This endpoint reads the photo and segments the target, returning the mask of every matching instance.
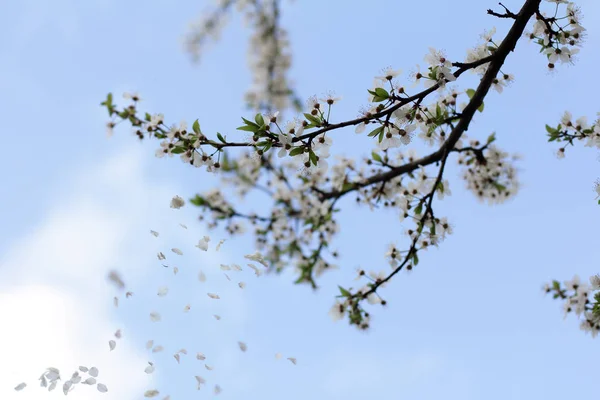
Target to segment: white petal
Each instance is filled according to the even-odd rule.
[[[97,390],[102,393],[106,393],[108,390],[105,384],[99,383],[97,385]]]
[[[206,358],[204,354],[200,352],[198,352],[196,356],[197,359],[200,360],[205,360]]]
[[[185,312],[189,312],[191,308],[191,305],[189,304],[187,304],[184,308],[183,312],[184,311]]]
[[[179,270],[178,267],[174,267],[173,270],[174,275],[175,275],[177,274]]]
[[[96,379],[93,377],[89,377],[82,383],[85,384],[91,385],[96,384]]]
[[[181,349],[177,352],[183,354],[187,355],[188,353],[186,349],[184,348]]]
[[[216,315],[213,315],[216,320],[220,320],[222,318],[220,316],[215,314]]]
[[[280,359],[282,358],[282,354],[280,353],[276,353],[275,356],[276,359]]]
[[[45,377],[43,376],[42,376],[39,378],[40,382],[40,386],[43,387],[47,387],[47,381]]]
[[[159,396],[159,391],[157,390],[148,390],[144,393],[144,397],[148,398],[152,398],[157,396],[158,394]]]
[[[240,342],[239,340],[238,344],[241,351],[245,352],[247,350],[247,346],[244,342]]]
[[[244,289],[246,285],[244,282],[239,282],[238,285],[241,289]]]
[[[232,269],[227,265],[221,264],[220,265],[220,269],[224,271],[228,271]]]
[[[154,347],[152,351],[154,353],[160,352],[165,349],[164,348],[164,347],[160,345],[158,345]]]
[[[84,366],[80,366],[79,369],[81,372],[88,372],[88,368]]]
[[[296,365],[297,362],[296,358],[292,357],[290,357],[286,358],[295,365]]]
[[[164,260],[166,259],[165,255],[161,252],[160,252],[157,254],[158,260]]]
[[[154,344],[153,340],[149,340],[146,344],[146,349],[149,350],[153,347],[153,342]]]
[[[63,392],[66,396],[70,390],[72,386],[72,382],[68,380],[63,384]]]
[[[211,370],[213,370],[213,367],[208,365],[209,364],[205,364],[205,368],[210,371]]]
[[[58,381],[54,381],[49,385],[48,390],[49,392],[52,391],[56,388]]]
[[[113,300],[114,306],[117,307],[118,307],[119,303],[119,301],[118,297],[115,296]]]
[[[185,225],[186,224],[181,223],[179,224],[182,228],[187,229],[189,228]]]
[[[114,336],[118,339],[120,339],[122,337],[122,333],[120,329],[119,329],[115,332]]]
[[[116,342],[114,340],[110,340],[109,343],[109,345],[110,351],[114,350],[116,346]]]
[[[163,400],[170,400],[170,395],[168,395],[164,397]]]
[[[206,383],[205,379],[199,376],[195,376],[195,378],[197,382],[197,390],[200,390],[201,384],[202,384]]]
[[[259,277],[261,274],[261,272],[255,265],[251,264],[246,264],[252,269],[253,269],[257,277]]]
[[[199,281],[201,282],[205,282],[206,280],[206,275],[201,271],[200,270],[198,277]]]
[[[220,240],[216,247],[216,251],[220,251],[219,250],[221,246],[226,240],[227,239],[223,239],[221,240]]]
[[[231,281],[231,278],[226,274],[224,274],[228,281]]]
[[[122,289],[126,286],[120,275],[117,271],[113,270],[109,272],[108,278],[110,282],[120,289]]]
[[[180,356],[179,354],[175,354],[174,357],[179,364],[180,362]]]
[[[159,233],[155,231],[151,230],[150,229],[150,233],[155,237],[158,237],[159,235]]]
[[[133,292],[126,292],[126,298],[128,298],[132,296],[133,294]]]
[[[183,253],[180,249],[176,248],[172,248],[171,251],[176,254],[179,255],[183,255]]]
[[[236,264],[232,264],[232,268],[237,271],[242,271],[242,270],[241,266],[240,266]]]
[[[151,311],[150,316],[151,321],[156,322],[160,321],[161,319],[161,317],[159,313],[157,312],[152,312]]]
[[[157,294],[158,296],[163,297],[167,295],[169,290],[167,286],[163,286],[158,289]]]
[[[92,366],[88,372],[90,376],[94,377],[98,377],[99,372],[97,368]]]
[[[216,294],[211,293],[207,293],[208,296],[213,299],[220,299],[220,297]]]
[[[150,374],[154,372],[155,370],[155,369],[154,365],[150,362],[148,363],[151,364],[147,366],[144,371],[146,374]]]
[[[219,385],[215,385],[214,390],[214,394],[216,395],[220,394],[222,390],[220,386]]]
[[[24,389],[27,385],[25,382],[23,382],[19,384],[13,389],[16,391],[20,391]]]

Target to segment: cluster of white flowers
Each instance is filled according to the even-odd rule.
[[[564,301],[563,308],[565,319],[569,313],[573,313],[581,319],[580,329],[594,337],[598,336],[600,332],[600,275],[595,275],[589,278],[589,284],[581,281],[578,275],[574,275],[573,279],[563,282],[563,286],[559,281],[553,281],[552,284],[545,284],[542,289],[547,293],[552,293],[555,299],[559,298]],[[592,301],[592,298],[596,300],[595,305]]]

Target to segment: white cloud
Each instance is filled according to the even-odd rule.
[[[0,312],[2,327],[0,337],[0,399],[20,398],[26,400],[64,396],[59,388],[49,394],[39,387],[38,377],[49,366],[60,368],[64,380],[80,365],[99,367],[100,373],[98,381],[107,384],[110,393],[102,394],[93,387],[78,385],[69,396],[75,398],[130,399],[143,392],[147,378],[142,374],[130,376],[129,371],[145,367],[146,361],[142,353],[124,338],[119,340],[116,351],[108,352],[108,341],[118,326],[112,314],[112,290],[106,283],[106,272],[121,259],[128,259],[126,239],[132,230],[139,228],[152,204],[167,199],[171,191],[152,187],[144,176],[139,147],[109,160],[99,168],[85,171],[66,184],[62,193],[43,221],[25,237],[18,239],[0,264]],[[141,265],[129,264],[121,268],[122,272],[135,272]],[[13,388],[23,380],[29,385],[22,392],[16,393]]]

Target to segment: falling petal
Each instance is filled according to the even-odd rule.
[[[133,292],[126,292],[126,298],[128,298],[132,296],[133,294]]]
[[[263,266],[268,267],[268,265],[261,254],[258,252],[256,252],[253,254],[243,256],[247,259],[261,263]]]
[[[88,368],[84,366],[80,366],[79,369],[80,371],[86,373],[84,372],[88,372]]]
[[[184,348],[181,349],[177,352],[185,355],[189,354],[188,353],[187,350]]]
[[[152,351],[154,353],[160,352],[165,349],[162,347],[164,346],[158,345],[154,347]]]
[[[179,364],[180,362],[180,356],[178,353],[174,355],[174,357]]]
[[[144,397],[148,398],[152,398],[160,394],[158,390],[148,390],[144,393]]]
[[[119,288],[119,289],[123,289],[125,286],[125,284],[120,275],[117,271],[113,270],[111,272],[110,270],[108,277],[109,281]]]
[[[297,362],[296,358],[292,357],[290,357],[286,358],[295,365],[296,365]]]
[[[216,395],[220,394],[222,390],[220,386],[219,385],[215,385],[214,390],[214,394]]]
[[[158,260],[164,260],[166,259],[165,255],[161,252],[160,252],[157,254]]]
[[[228,281],[231,281],[230,277],[226,274],[224,274]]]
[[[67,380],[63,385],[63,392],[66,396],[68,393],[72,387],[72,382],[69,380]]]
[[[151,230],[150,229],[150,233],[155,237],[158,237],[159,235],[159,233],[155,231]]]
[[[163,286],[158,289],[157,294],[159,297],[163,297],[167,295],[169,290],[167,286]]]
[[[195,246],[197,247],[201,250],[206,251],[208,250],[208,242],[210,241],[210,237],[208,236],[204,236],[203,239],[199,240],[198,244]]]
[[[187,230],[188,228],[185,224],[181,223],[179,225],[183,228]]]
[[[179,270],[178,267],[174,267],[173,270],[174,275],[175,275],[177,274]]]
[[[282,358],[282,354],[280,353],[276,353],[275,356],[276,359],[280,359]]]
[[[163,400],[170,400],[170,395],[168,395],[164,397]]]
[[[199,376],[195,376],[195,377],[197,381],[197,390],[200,390],[201,386],[201,385],[206,383],[205,379]]]
[[[241,289],[244,289],[246,285],[244,282],[239,282],[238,285]]]
[[[176,195],[176,196],[173,197],[170,203],[170,208],[177,209],[179,209],[185,205],[185,201],[181,197]]]
[[[220,299],[220,297],[216,294],[211,293],[207,293],[208,296],[213,299]]]
[[[89,373],[90,376],[94,377],[98,377],[99,372],[97,368],[95,367],[91,367],[88,373]]]
[[[227,239],[224,239],[220,240],[216,247],[216,251],[219,251],[221,246],[226,240]]]
[[[240,266],[236,264],[232,264],[232,268],[236,271],[242,271],[242,270],[241,266]]]
[[[105,384],[99,383],[97,385],[97,390],[102,393],[106,393],[108,390]]]
[[[84,384],[91,385],[96,384],[96,379],[93,377],[89,377],[82,383]]]
[[[27,385],[25,382],[23,382],[19,384],[13,389],[16,391],[20,391],[24,389]]]
[[[145,368],[144,372],[147,374],[150,374],[154,372],[155,368],[153,364],[154,363],[148,362],[149,365]]]
[[[115,296],[113,300],[114,306],[117,307],[118,307],[119,303],[119,301],[118,297]]]
[[[197,359],[200,360],[205,360],[206,358],[206,357],[203,353],[199,352],[198,352],[196,356]]]
[[[146,344],[146,349],[149,350],[153,347],[153,342],[154,344],[153,340],[149,340]]]
[[[120,329],[119,329],[115,332],[114,336],[118,339],[120,339],[122,337],[122,333]]]
[[[48,390],[49,392],[52,391],[56,388],[58,381],[54,381],[49,385]]]
[[[206,275],[201,271],[200,270],[198,277],[199,281],[201,282],[205,282],[206,280]]]
[[[220,269],[224,271],[228,271],[232,269],[227,265],[221,264],[220,265]]]
[[[213,370],[213,367],[208,365],[209,364],[205,364],[205,368],[210,371]]]
[[[114,340],[110,340],[109,343],[109,345],[110,351],[114,350],[116,346],[116,342]]]
[[[187,304],[184,308],[183,312],[184,311],[185,312],[189,312],[191,308],[191,305],[189,304]]]
[[[176,254],[179,255],[183,255],[183,253],[180,249],[176,248],[172,248],[171,251]]]
[[[251,264],[246,264],[252,269],[253,269],[257,277],[259,277],[261,274],[261,272],[255,265]]]
[[[75,371],[72,375],[71,379],[72,383],[76,384],[80,382],[81,380],[81,376],[80,376],[78,371]]]
[[[220,320],[222,318],[220,316],[215,314],[216,315],[213,315],[216,320]]]
[[[247,350],[247,346],[244,342],[238,341],[238,344],[241,351],[244,352]]]
[[[161,317],[159,313],[157,312],[152,312],[151,311],[150,316],[151,321],[156,322],[160,321],[161,319]]]

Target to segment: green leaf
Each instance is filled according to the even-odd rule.
[[[342,187],[342,190],[340,191],[344,192],[348,191],[354,187],[354,185],[353,184],[349,182],[345,182]]]
[[[217,136],[218,138],[222,143],[226,143],[226,141],[223,137],[219,132],[217,132]]]
[[[489,136],[488,136],[487,140],[487,144],[489,144],[495,141],[496,140],[495,133],[493,133]]]
[[[381,98],[387,99],[388,97],[389,99],[389,93],[383,88],[376,88],[375,91],[375,95]]]
[[[292,149],[289,153],[290,156],[294,156],[299,155],[304,153],[305,148],[301,146],[300,146]]]
[[[378,138],[378,142],[381,143],[384,137],[384,130],[382,129],[380,133]]]
[[[368,134],[369,137],[373,137],[381,133],[383,130],[384,129],[383,126],[379,126]]]
[[[312,149],[309,149],[309,159],[315,167],[316,165],[317,167],[317,156]]]
[[[416,252],[415,252],[412,257],[414,266],[417,266],[419,262],[419,259]]]
[[[551,134],[555,133],[555,129],[550,126],[547,123],[545,126],[546,131],[550,134]]]
[[[261,127],[260,126],[253,122],[246,119],[242,117],[243,121],[247,124],[246,125],[252,126],[257,128]]]
[[[181,154],[185,152],[187,150],[183,147],[176,147],[170,152],[173,154]]]
[[[351,293],[349,291],[338,285],[338,287],[342,296],[345,297],[350,297],[351,295]]]
[[[375,161],[382,162],[383,162],[383,160],[381,156],[377,153],[374,151],[372,151],[372,157]]]
[[[472,98],[475,93],[475,90],[473,89],[468,89],[467,88],[466,93],[470,99],[471,98]]]
[[[235,129],[239,130],[252,132],[254,133],[260,130],[260,128],[256,126],[246,125],[244,126],[242,126]]]
[[[145,115],[145,120],[149,122],[151,121],[151,116],[150,114],[146,112]]]
[[[483,100],[480,106],[479,106],[477,110],[480,112],[483,112],[484,110],[484,104]]]
[[[309,113],[304,113],[305,118],[309,121],[318,126],[319,124],[320,126],[321,122],[320,118],[318,118]]]
[[[415,208],[414,212],[416,215],[420,215],[422,212],[423,204],[421,203],[420,202],[416,208]]]
[[[257,113],[255,117],[256,125],[257,123],[260,127],[261,126],[265,125],[265,122],[263,116],[259,113]]]
[[[197,134],[201,134],[200,126],[199,123],[198,119],[196,120],[195,120],[192,126],[193,131]]]
[[[189,200],[190,202],[191,203],[197,206],[202,206],[206,204],[206,202],[204,198],[198,195],[195,196],[195,197]]]

